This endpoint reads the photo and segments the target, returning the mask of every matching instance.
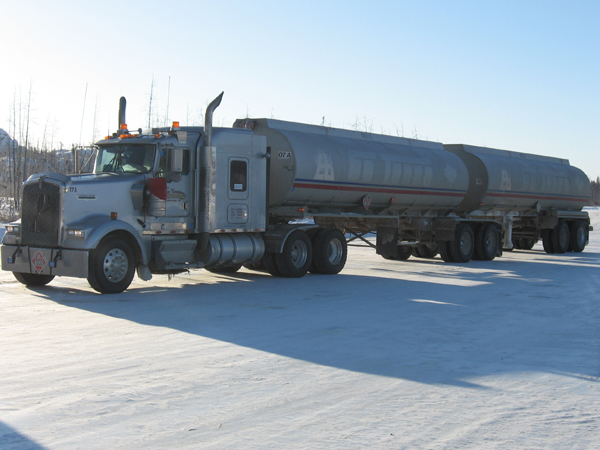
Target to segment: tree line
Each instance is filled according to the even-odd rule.
[[[600,177],[597,177],[596,180],[592,180],[591,183],[591,192],[590,199],[588,203],[588,205],[593,206],[600,206]]]

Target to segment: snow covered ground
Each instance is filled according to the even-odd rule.
[[[513,251],[492,262],[471,262],[464,265],[414,259],[404,262],[384,261],[370,249],[352,248],[346,269],[338,276],[308,275],[301,279],[280,279],[244,270],[232,276],[199,271],[170,280],[157,276],[150,282],[135,281],[125,294],[98,296],[83,279],[56,279],[46,288],[29,289],[16,282],[9,272],[0,273],[0,449],[234,449],[415,448],[566,449],[599,448],[600,435],[600,231],[594,231],[584,254],[546,255],[539,244],[531,252]],[[592,209],[593,223],[600,230],[600,210]]]

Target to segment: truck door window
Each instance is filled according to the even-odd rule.
[[[163,148],[160,153],[160,159],[158,169],[159,174],[157,175],[160,177],[171,178],[174,174],[172,168],[170,167],[171,159],[171,154],[172,148]],[[190,153],[189,149],[183,149],[183,160],[182,171],[178,174],[184,175],[188,175],[190,166]]]
[[[245,192],[247,188],[247,162],[239,160],[232,160],[230,163],[230,190],[236,192]]]

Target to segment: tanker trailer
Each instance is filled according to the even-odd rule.
[[[587,213],[580,211],[589,196],[589,182],[583,172],[561,159],[462,145],[444,145],[439,143],[265,119],[238,119],[233,127],[251,129],[257,135],[265,136],[271,157],[269,167],[269,218],[271,225],[309,216],[321,227],[338,229],[353,236],[374,247],[384,258],[403,260],[412,255],[431,258],[439,251],[446,262],[466,262],[471,259],[490,260],[501,254],[502,249],[526,248],[542,237],[548,252],[582,251],[586,244],[590,227]],[[367,232],[377,232],[376,245],[363,238]]]
[[[502,222],[504,238],[503,247],[507,249],[517,248],[528,250],[541,238],[546,253],[563,253],[567,251],[581,252],[587,244],[591,228],[588,213],[581,210],[590,197],[590,183],[583,171],[570,165],[568,160],[537,155],[458,144],[460,145],[444,145],[445,149],[459,156],[465,163],[469,172],[469,193],[459,208],[461,217],[496,219]]]
[[[267,119],[238,119],[233,126],[250,129],[257,135],[265,136],[270,154],[269,167],[269,216],[271,224],[282,223],[309,216],[322,228],[335,228],[353,237],[348,241],[358,240],[375,248],[386,259],[407,259],[414,250],[420,250],[423,256],[435,257],[438,238],[449,236],[447,221],[435,221],[455,211],[467,195],[469,182],[467,167],[459,156],[445,150],[442,143],[425,141]],[[363,237],[369,232],[377,232],[376,245]]]

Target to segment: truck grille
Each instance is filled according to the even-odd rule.
[[[25,186],[23,191],[22,212],[22,245],[50,247],[58,246],[59,238],[59,227],[60,191],[60,186],[46,182],[36,182]]]

